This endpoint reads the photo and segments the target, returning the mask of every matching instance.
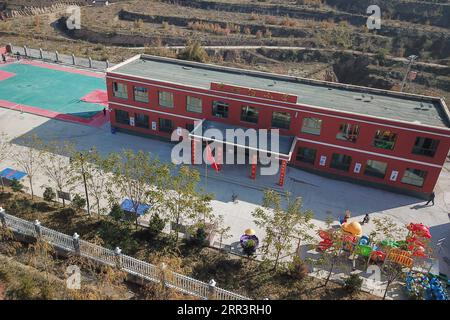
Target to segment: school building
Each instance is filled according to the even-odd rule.
[[[139,55],[108,69],[106,77],[112,128],[122,131],[170,138],[173,131],[180,127],[190,130],[192,142],[209,140],[194,132],[194,121],[202,121],[202,129],[215,128],[223,131],[229,128],[248,128],[263,129],[278,128],[280,132],[280,148],[276,155],[280,162],[279,184],[283,186],[287,164],[312,172],[424,197],[430,194],[434,188],[450,148],[450,115],[443,99],[281,75],[145,55]],[[257,162],[252,165],[251,176],[255,179]],[[248,145],[236,143],[236,147],[246,149]],[[268,146],[263,151],[272,152]]]

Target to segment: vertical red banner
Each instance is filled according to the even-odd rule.
[[[280,170],[280,175],[278,184],[279,186],[283,186],[285,181],[285,176],[286,172],[287,162],[286,160],[282,160]]]
[[[252,156],[251,167],[251,179],[255,180],[256,179],[257,163],[257,156],[255,155]]]

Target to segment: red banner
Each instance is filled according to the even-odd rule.
[[[236,86],[220,83],[216,83],[212,82],[210,86],[211,90],[226,92],[232,93],[254,97],[284,102],[297,103],[297,96],[295,95],[288,94],[277,92],[267,91],[250,88]]]

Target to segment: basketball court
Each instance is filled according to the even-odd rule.
[[[109,115],[104,116],[102,111],[107,105],[107,98],[104,74],[90,71],[35,61],[24,60],[11,63],[0,64],[0,107],[17,110],[23,112],[35,114],[46,117],[95,126],[101,126],[109,120]]]

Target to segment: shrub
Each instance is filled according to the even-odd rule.
[[[188,41],[186,48],[179,53],[178,56],[179,59],[194,61],[199,62],[205,62],[209,60],[209,58],[208,54],[205,49],[201,46],[199,42],[196,42]]]
[[[197,228],[196,232],[191,241],[192,241],[193,244],[199,246],[205,246],[206,244],[207,234],[204,227],[200,227],[198,228]]]
[[[119,221],[123,219],[125,217],[125,213],[124,212],[118,203],[114,203],[111,209],[110,215],[115,221]]]
[[[48,187],[47,187],[44,192],[43,195],[44,200],[50,202],[54,201],[56,195],[52,188]]]
[[[71,202],[71,206],[77,211],[78,211],[85,207],[86,205],[86,200],[83,198],[78,194],[76,194],[73,198]]]
[[[345,280],[344,288],[348,293],[353,294],[359,292],[361,289],[363,281],[361,277],[359,275],[355,274],[352,274],[347,278]]]
[[[16,179],[13,179],[10,184],[11,189],[15,192],[22,192],[22,191],[24,187],[22,183]]]
[[[293,260],[289,265],[288,269],[289,275],[293,278],[297,280],[301,280],[305,278],[307,276],[308,272],[308,267],[304,261],[300,257],[296,256],[295,256]]]
[[[243,249],[243,251],[246,255],[250,257],[251,256],[256,252],[256,242],[253,240],[249,240],[244,244]]]
[[[150,221],[149,222],[148,232],[151,238],[152,237],[153,238],[157,236],[161,233],[165,226],[165,222],[158,214],[154,214]]]

